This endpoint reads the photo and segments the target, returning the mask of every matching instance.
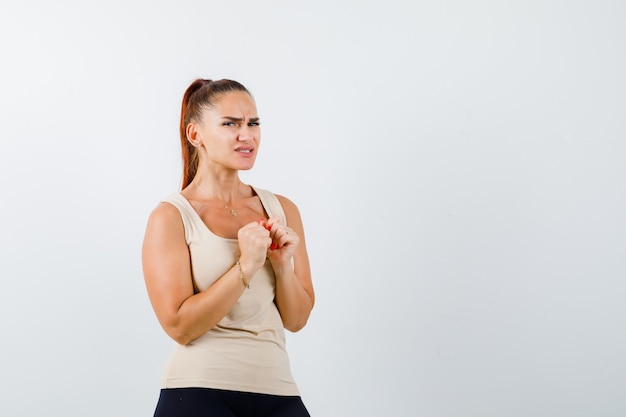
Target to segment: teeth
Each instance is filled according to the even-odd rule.
[[[251,151],[252,150],[241,149],[243,150],[239,150],[239,152],[250,153]]]

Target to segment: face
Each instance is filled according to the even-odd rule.
[[[227,169],[246,170],[253,167],[260,144],[260,124],[255,103],[248,93],[240,91],[226,93],[217,99],[213,107],[203,110],[202,119],[199,123],[190,123],[187,129],[188,136],[191,140],[201,144],[200,150],[201,160],[206,159],[208,163],[220,165]]]

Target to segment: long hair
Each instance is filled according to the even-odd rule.
[[[241,84],[236,81],[225,79],[214,81],[206,79],[195,79],[186,90],[183,97],[181,109],[180,124],[180,137],[182,154],[183,170],[182,189],[188,186],[196,175],[198,167],[199,161],[198,149],[188,140],[186,130],[190,122],[200,122],[203,109],[212,107],[220,96],[228,92],[235,91],[242,91],[247,93],[251,96],[250,92]]]

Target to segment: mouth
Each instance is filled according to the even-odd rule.
[[[239,147],[235,149],[236,152],[241,154],[248,155],[252,154],[254,152],[254,148],[252,147]]]

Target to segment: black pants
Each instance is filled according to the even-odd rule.
[[[177,388],[173,389],[162,389],[155,412],[154,417],[311,417],[299,396],[281,396],[243,392],[203,388]]]

